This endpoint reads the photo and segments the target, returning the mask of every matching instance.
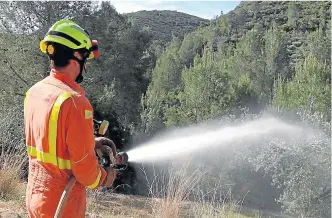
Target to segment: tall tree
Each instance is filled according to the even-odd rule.
[[[312,56],[307,56],[304,61],[299,63],[296,67],[295,75],[294,79],[288,82],[284,83],[282,79],[279,79],[276,84],[274,102],[273,100],[274,105],[283,108],[295,110],[304,110],[310,113],[319,113],[325,120],[329,121],[331,118],[331,110],[330,106],[331,102],[331,91],[329,67],[324,63],[319,62],[316,57]]]
[[[263,86],[263,90],[266,94],[269,99],[269,103],[271,103],[273,92],[273,84],[276,78],[279,76],[282,78],[290,78],[289,56],[287,49],[287,44],[289,37],[284,31],[276,26],[274,23],[271,28],[267,31],[264,37],[265,39],[265,46],[264,50],[265,58],[265,75],[262,79]]]

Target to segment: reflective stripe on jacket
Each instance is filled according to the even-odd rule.
[[[53,217],[61,195],[71,175],[75,176],[77,182],[73,189],[70,199],[81,198],[80,204],[74,201],[69,201],[64,214],[67,217],[84,217],[85,209],[85,187],[92,189],[98,188],[106,177],[106,173],[104,169],[99,166],[95,154],[94,147],[93,124],[93,110],[91,104],[85,96],[84,90],[73,81],[69,76],[53,71],[50,75],[30,88],[24,102],[24,116],[27,150],[29,157],[29,174],[27,192],[27,205],[29,213],[31,217]],[[35,206],[40,204],[40,208]]]

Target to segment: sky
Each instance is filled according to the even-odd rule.
[[[116,9],[120,13],[127,13],[134,12],[142,10],[174,10],[180,12],[182,12],[193,15],[203,18],[207,19],[211,19],[215,16],[220,14],[221,10],[225,14],[234,9],[241,1],[178,1],[172,0],[174,1],[152,0],[110,0],[110,2]]]

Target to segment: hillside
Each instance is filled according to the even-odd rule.
[[[319,25],[324,23],[328,23],[331,18],[331,3],[328,1],[302,2],[284,2],[271,1],[267,2],[263,1],[257,1],[253,2],[242,2],[232,11],[218,19],[222,20],[223,17],[227,17],[230,27],[230,33],[237,33],[239,38],[243,35],[255,25],[259,25],[265,29],[269,28],[273,22],[282,27],[286,32],[298,30],[303,32],[315,30]],[[326,29],[326,24],[324,26]]]
[[[241,2],[235,9],[219,19],[215,22],[228,23],[228,30],[226,34],[222,34],[226,42],[235,43],[239,41],[241,37],[251,30],[254,26],[266,30],[270,28],[274,23],[283,30],[290,36],[289,40],[287,44],[287,49],[291,58],[290,64],[294,66],[295,60],[300,55],[294,51],[306,41],[305,35],[320,28],[324,31],[332,24],[330,23],[331,17],[331,2],[327,1],[303,2],[293,2],[281,1],[283,2],[269,1],[265,2],[259,1],[254,2]]]
[[[200,26],[206,26],[209,22],[208,20],[187,14],[185,13],[167,10],[154,10],[152,11],[140,11],[132,13],[125,14],[133,24],[139,25],[141,27],[149,30],[153,35],[153,39],[160,40],[164,43],[170,42],[174,37],[182,37],[198,28]]]
[[[223,178],[223,183],[215,183],[220,187],[229,187],[232,183],[236,188],[231,190],[237,200],[242,201],[241,187],[251,187],[243,204],[275,210],[279,209],[289,212],[295,217],[330,217],[330,206],[331,186],[329,178],[317,179],[326,174],[330,175],[330,160],[331,84],[331,2],[243,2],[234,10],[212,21],[209,26],[200,28],[185,36],[183,40],[174,40],[159,58],[152,74],[151,81],[143,100],[142,122],[140,131],[151,137],[163,130],[210,121],[220,123],[237,122],[262,116],[266,112],[284,120],[301,123],[312,126],[322,132],[323,143],[313,140],[304,141],[300,140],[292,143],[282,141],[260,141],[256,143],[245,142],[231,153],[206,151],[205,155],[212,161],[204,165],[213,172],[206,183]],[[227,195],[228,188],[220,189],[221,195]],[[310,194],[306,195],[302,190],[310,190]],[[204,151],[200,151],[202,156]]]
[[[329,66],[331,62],[330,57],[330,36],[331,2],[242,2],[235,10],[212,21],[211,25],[200,28],[185,36],[183,40],[174,41],[157,61],[157,65],[154,69],[146,98],[149,104],[163,101],[159,98],[155,98],[154,91],[160,95],[162,90],[166,92],[164,104],[173,107],[172,100],[168,99],[167,93],[183,91],[186,80],[185,75],[193,75],[188,72],[196,69],[195,62],[198,66],[203,60],[211,63],[209,67],[213,68],[229,59],[228,65],[223,64],[228,76],[237,78],[247,75],[249,80],[248,88],[256,94],[252,95],[244,94],[241,98],[238,94],[231,102],[225,102],[224,114],[230,112],[234,107],[256,105],[259,110],[272,100],[274,79],[280,76],[284,79],[288,79],[294,76],[296,65],[300,63],[309,52]],[[159,116],[161,110],[158,103],[159,110],[153,110],[158,116],[151,119],[145,118],[153,122],[146,125],[157,131],[156,126],[163,126],[165,119]],[[153,103],[148,99],[150,94],[155,102]],[[203,73],[200,68],[197,73]],[[149,113],[148,107],[145,112]],[[200,120],[208,117],[203,116]],[[241,90],[233,90],[236,92]],[[147,115],[143,113],[143,117]]]

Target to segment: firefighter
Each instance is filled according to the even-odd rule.
[[[24,102],[24,118],[27,152],[29,156],[29,173],[26,194],[26,204],[29,216],[35,218],[39,217],[48,218],[54,217],[55,212],[61,196],[72,174],[77,181],[71,192],[64,210],[64,217],[84,218],[86,209],[86,188],[95,189],[102,187],[110,187],[115,179],[116,174],[113,168],[104,168],[99,165],[95,152],[95,148],[104,146],[111,140],[100,137],[95,139],[93,124],[93,108],[85,95],[85,91],[79,84],[83,79],[82,73],[87,60],[95,58],[99,55],[97,41],[91,40],[88,32],[72,21],[60,20],[51,27],[40,44],[41,51],[49,56],[51,70],[49,75],[31,87],[27,92]]]

